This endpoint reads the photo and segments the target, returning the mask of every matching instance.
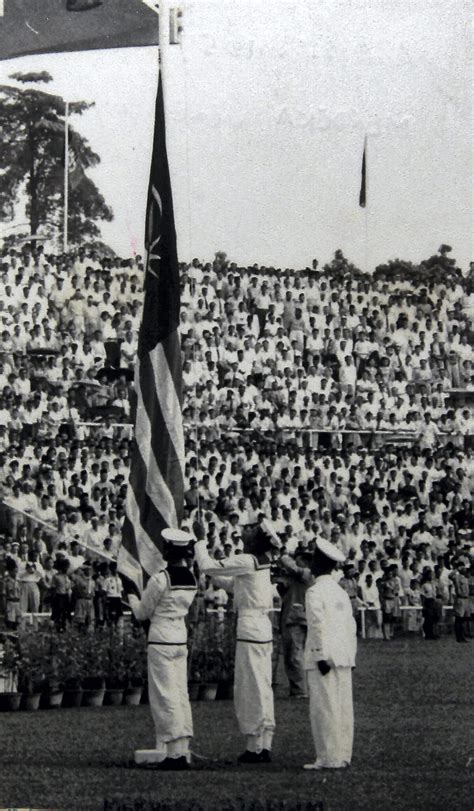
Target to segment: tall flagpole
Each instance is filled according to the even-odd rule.
[[[365,213],[364,211],[365,219],[365,257],[366,273],[370,273],[369,263],[370,259],[369,252],[369,236],[368,232],[369,230],[368,226],[369,220],[368,195],[368,186],[367,188],[368,176],[367,170],[368,166],[368,137],[366,134],[365,139],[365,188],[366,196]]]
[[[364,258],[365,272],[369,273],[369,260],[368,237],[368,208],[367,204],[368,198],[367,180],[368,138],[366,133],[364,140],[361,173],[361,181],[359,197],[359,206],[364,208]]]
[[[69,102],[66,100],[64,124],[65,122],[65,140],[64,163],[64,209],[63,213],[64,217],[63,228],[63,252],[66,253],[68,248],[68,200],[69,178],[69,129],[68,125],[69,107]]]

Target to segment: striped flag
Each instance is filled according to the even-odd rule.
[[[364,140],[364,147],[362,160],[361,175],[361,184],[359,198],[359,203],[360,207],[366,207],[367,178],[366,171],[367,147],[367,135]]]
[[[180,285],[172,197],[166,147],[162,81],[160,73],[156,105],[154,141],[147,206],[146,239],[147,255],[143,314],[138,343],[135,379],[137,406],[130,476],[128,485],[126,513],[118,559],[119,571],[135,583],[138,590],[142,590],[148,578],[161,564],[161,530],[166,527],[179,527],[182,517],[184,498],[184,442],[182,420],[181,352],[178,331],[180,299]]]

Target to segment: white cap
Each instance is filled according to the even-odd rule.
[[[339,562],[344,562],[346,559],[346,555],[336,546],[332,543],[322,538],[318,538],[316,541],[316,546],[319,551],[328,558],[334,561]]]
[[[262,520],[261,525],[262,530],[269,536],[270,541],[272,545],[278,549],[280,549],[282,544],[280,539],[271,524],[269,520],[265,518]]]
[[[193,534],[174,528],[165,528],[161,533],[163,539],[172,544],[176,546],[185,546],[194,540]]]

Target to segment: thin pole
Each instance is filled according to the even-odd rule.
[[[370,259],[369,254],[368,226],[368,210],[366,205],[364,214],[365,236],[365,269],[366,273],[370,273],[369,263]]]
[[[64,124],[65,122],[65,140],[64,163],[64,212],[63,235],[63,251],[67,253],[68,245],[68,189],[69,183],[68,179],[69,171],[69,130],[68,126],[69,106],[69,102],[66,100]]]
[[[369,200],[368,179],[368,137],[366,134],[364,142],[365,170],[365,197],[364,220],[364,226],[365,232],[364,236],[365,246],[364,244],[365,252],[365,269],[366,273],[370,273],[369,262],[370,262],[369,247],[368,222],[369,224],[369,209],[368,204]]]

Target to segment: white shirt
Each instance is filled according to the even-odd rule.
[[[187,634],[185,619],[196,594],[196,584],[179,587],[173,586],[168,571],[164,570],[151,577],[140,600],[134,595],[129,596],[130,607],[138,620],[150,619],[149,641],[154,643],[175,644],[186,644]]]
[[[353,616],[351,603],[347,594],[338,584],[330,574],[317,577],[315,584],[309,588],[306,593],[305,603],[308,631],[304,655],[304,665],[306,670],[316,669],[318,661],[325,660],[329,665],[337,667],[351,667],[355,665],[357,643],[356,632],[356,624]]]
[[[238,612],[237,640],[249,640],[257,642],[267,643],[272,640],[272,627],[268,612],[273,606],[273,592],[270,576],[270,562],[260,563],[253,555],[247,554],[236,555],[217,561],[211,558],[208,552],[206,541],[199,541],[195,546],[195,559],[200,570],[206,574],[218,579],[216,584],[225,587],[233,586],[234,596],[234,604]]]

